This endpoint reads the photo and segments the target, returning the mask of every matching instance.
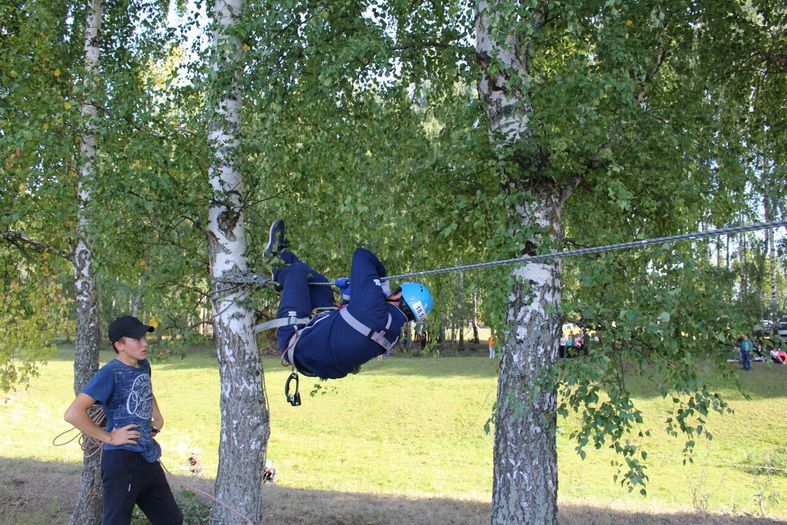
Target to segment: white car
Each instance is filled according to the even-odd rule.
[[[787,341],[787,320],[780,320],[778,323],[777,328],[779,337],[784,341]]]

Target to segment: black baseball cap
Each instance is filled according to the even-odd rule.
[[[154,331],[154,327],[144,324],[136,318],[132,316],[122,316],[111,322],[108,329],[109,342],[114,343],[118,341],[123,337],[129,337],[135,339],[141,338],[145,333]]]

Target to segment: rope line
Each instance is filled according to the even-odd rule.
[[[787,220],[769,222],[722,228],[705,232],[697,232],[598,246],[552,252],[547,254],[529,255],[514,258],[455,266],[423,271],[393,275],[382,278],[382,280],[394,280],[455,272],[483,269],[506,265],[530,263],[568,257],[573,257],[655,245],[668,244],[684,240],[694,240],[732,234],[743,233],[787,226]],[[252,284],[263,286],[276,285],[275,281],[260,274],[250,273],[230,273],[225,275],[221,282]],[[332,285],[332,282],[312,282],[311,285]]]
[[[537,262],[566,257],[580,256],[660,244],[666,244],[689,239],[699,239],[735,233],[742,233],[766,229],[774,227],[787,226],[787,220],[725,228],[703,232],[698,232],[606,245],[569,250],[552,252],[547,254],[519,257],[496,261],[477,263],[411,273],[389,276],[387,280],[424,276],[459,271],[482,269],[511,264]]]
[[[53,438],[52,445],[57,446],[64,446],[78,439],[79,444],[85,454],[85,458],[91,457],[97,453],[101,452],[103,448],[103,442],[80,432],[75,426],[62,432]],[[96,425],[103,428],[106,422],[106,418],[102,408],[99,405],[95,404],[89,408],[88,412],[91,419]],[[62,442],[57,441],[76,431],[73,436]]]

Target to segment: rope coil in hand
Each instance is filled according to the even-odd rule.
[[[73,436],[62,442],[57,442],[60,438],[79,430],[75,427],[70,428],[54,437],[51,443],[55,446],[64,446],[78,439],[80,446],[85,453],[86,458],[91,457],[102,450],[103,446],[102,442],[81,432]],[[88,409],[88,414],[93,422],[98,426],[103,428],[106,423],[106,417],[101,407],[95,404]]]

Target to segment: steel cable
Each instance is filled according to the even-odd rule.
[[[467,264],[430,270],[393,275],[382,278],[382,280],[398,280],[408,278],[414,278],[446,273],[477,270],[506,265],[531,263],[566,257],[573,257],[655,245],[663,245],[685,240],[696,240],[725,235],[743,233],[787,226],[787,220],[728,227],[704,232],[698,232],[598,246],[552,252],[547,254],[529,255],[501,260]],[[253,273],[227,274],[220,282],[253,284],[260,286],[276,285],[275,281],[262,275]],[[311,285],[333,285],[333,282],[312,282]]]

